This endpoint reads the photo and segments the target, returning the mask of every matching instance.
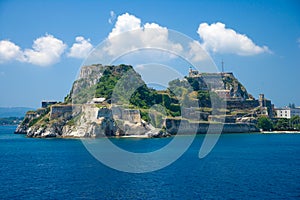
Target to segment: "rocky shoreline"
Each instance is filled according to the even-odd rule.
[[[198,122],[191,122],[185,119],[173,118],[166,118],[163,123],[164,129],[155,127],[141,119],[140,111],[135,109],[123,109],[118,107],[112,108],[100,107],[99,109],[96,105],[90,104],[78,106],[66,105],[54,105],[50,106],[50,109],[41,109],[35,112],[28,112],[25,117],[23,122],[18,126],[15,132],[17,134],[25,134],[29,137],[36,137],[45,138],[49,137],[68,138],[82,138],[86,137],[90,138],[103,137],[145,138],[167,137],[173,135],[203,134],[210,133],[243,133],[260,132],[254,124],[246,123],[220,123]],[[68,106],[74,109],[67,109]]]

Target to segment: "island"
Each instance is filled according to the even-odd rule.
[[[34,111],[28,111],[24,118],[15,131],[16,134],[25,134],[29,137],[60,137],[64,138],[73,137],[81,138],[86,137],[164,137],[179,134],[206,134],[209,128],[213,130],[222,128],[222,133],[243,133],[260,132],[259,125],[262,118],[271,119],[274,115],[274,105],[262,93],[257,100],[250,94],[231,72],[209,73],[202,73],[191,68],[186,76],[182,79],[177,79],[170,81],[167,90],[157,90],[153,88],[149,88],[132,66],[123,64],[107,66],[98,64],[83,66],[78,79],[74,82],[70,92],[65,98],[63,102],[47,101],[42,101],[42,107]]]

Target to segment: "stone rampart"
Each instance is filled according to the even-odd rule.
[[[242,133],[259,132],[259,130],[254,124],[246,123],[227,123],[221,124],[213,123],[209,124],[209,123],[194,122],[190,122],[186,120],[174,119],[166,119],[165,123],[168,134],[169,133],[173,135],[178,134],[206,134],[209,128],[212,134],[213,132],[218,133],[222,128],[222,133]]]

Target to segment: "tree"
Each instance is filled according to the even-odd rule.
[[[289,106],[287,107],[291,108],[295,108],[296,107],[294,103],[289,103]]]
[[[204,91],[200,90],[201,91],[198,91],[197,97],[199,104],[200,107],[211,107],[210,95],[208,91]]]
[[[290,123],[293,129],[295,129],[299,130],[300,128],[300,116],[294,116],[290,119]]]
[[[290,123],[289,119],[283,118],[282,118],[278,120],[275,126],[275,129],[280,130],[289,130],[290,128]]]
[[[273,124],[271,120],[267,117],[266,116],[262,116],[258,118],[257,126],[264,131],[268,131],[273,129]]]

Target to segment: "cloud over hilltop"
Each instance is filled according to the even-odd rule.
[[[74,43],[70,49],[69,53],[68,54],[69,57],[78,58],[82,59],[86,58],[91,50],[92,50],[93,46],[90,42],[90,39],[85,39],[84,37],[80,36],[79,36],[75,38],[76,43]]]
[[[177,43],[174,43],[168,39],[168,29],[159,25],[155,23],[148,23],[142,24],[140,19],[133,15],[126,13],[118,16],[114,27],[108,36],[109,44],[110,44],[107,48],[108,53],[111,55],[118,55],[119,53],[141,48],[154,47],[164,49],[168,49],[175,52],[181,51],[182,49],[181,45]]]
[[[201,23],[198,28],[197,32],[202,41],[201,46],[202,44],[203,48],[210,52],[219,53],[226,53],[235,54],[243,56],[247,56],[270,52],[267,46],[259,46],[254,43],[250,38],[243,34],[238,33],[234,30],[226,27],[223,23],[218,22],[210,25],[206,23]]]

